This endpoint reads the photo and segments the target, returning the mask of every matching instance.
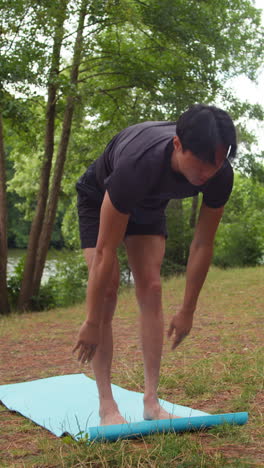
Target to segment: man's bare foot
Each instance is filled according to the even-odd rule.
[[[101,403],[100,412],[99,410],[100,420],[100,426],[107,425],[124,424],[128,422],[121,416],[118,406],[114,400],[105,400]]]
[[[100,425],[102,425],[100,426],[107,425],[126,424],[127,422],[118,411],[117,411],[113,413],[109,413],[101,417]]]
[[[173,415],[162,408],[157,400],[147,401],[145,399],[144,404],[144,413],[143,415],[145,420],[152,420],[171,419],[180,418],[180,416]]]

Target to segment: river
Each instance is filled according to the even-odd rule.
[[[50,277],[56,275],[56,265],[61,261],[65,262],[70,263],[74,255],[76,256],[76,252],[69,250],[64,249],[59,251],[59,250],[53,249],[49,250],[43,274],[41,283],[44,284],[47,282]],[[20,259],[22,257],[26,255],[26,249],[8,249],[7,276],[11,276]],[[127,283],[134,282],[132,272],[129,276],[127,270],[122,272],[121,277],[121,281]],[[84,261],[82,256],[81,251],[79,251],[80,257],[80,261]]]
[[[73,252],[69,250],[65,250],[58,251],[53,249],[48,252],[48,256],[46,261],[44,270],[42,278],[42,284],[48,281],[49,277],[50,277],[56,274],[56,264],[61,261],[65,261],[69,260],[73,254]],[[21,257],[25,256],[27,250],[21,249],[9,249],[8,252],[7,276],[13,275],[12,274],[19,261]]]

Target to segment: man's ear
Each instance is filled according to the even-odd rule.
[[[174,136],[173,141],[173,145],[175,150],[178,151],[182,151],[182,145],[180,140],[178,136],[176,136],[178,135]]]

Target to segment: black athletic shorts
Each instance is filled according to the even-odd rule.
[[[104,197],[104,193],[97,182],[95,168],[95,163],[93,163],[81,177],[76,184],[76,188],[78,196],[77,204],[79,220],[79,227],[81,244],[81,248],[92,248],[96,246],[98,236],[101,205]],[[137,220],[137,216],[135,212],[129,219],[126,231],[125,236],[136,235],[161,235],[167,238],[166,220],[165,213],[161,214],[157,220],[153,223],[148,223],[148,214],[145,213],[144,218],[144,222]]]

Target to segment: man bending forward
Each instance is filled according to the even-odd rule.
[[[233,172],[229,160],[236,152],[236,135],[233,122],[227,113],[213,106],[194,105],[179,117],[178,122],[143,122],[124,129],[110,141],[103,154],[90,166],[77,182],[79,220],[81,243],[89,271],[87,294],[87,316],[80,330],[74,351],[78,350],[78,359],[83,363],[91,361],[99,391],[101,424],[116,424],[125,422],[112,395],[110,377],[113,349],[112,320],[116,305],[119,282],[119,269],[117,257],[117,248],[124,241],[135,284],[136,295],[140,310],[145,382],[144,395],[144,419],[167,419],[172,416],[159,406],[157,391],[164,332],[161,296],[160,270],[165,251],[166,227],[165,209],[170,199],[181,199],[203,193],[203,199],[195,232],[191,245],[187,267],[185,292],[182,305],[172,318],[168,333],[172,340],[173,349],[190,333],[198,297],[206,276],[211,261],[215,234],[233,185]]]

